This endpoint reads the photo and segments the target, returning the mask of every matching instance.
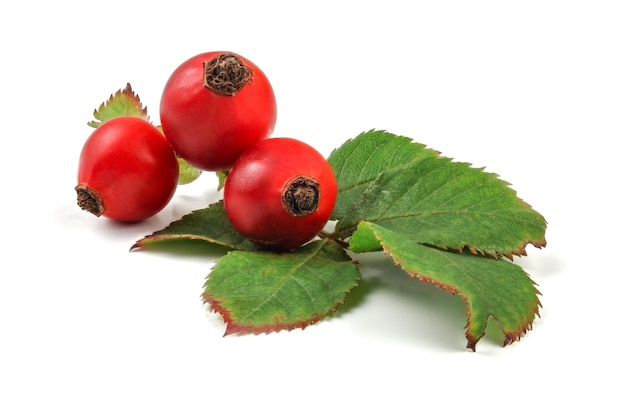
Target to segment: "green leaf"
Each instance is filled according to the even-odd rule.
[[[254,250],[258,249],[255,244],[249,241],[240,234],[234,229],[226,216],[223,201],[219,201],[210,205],[205,208],[193,211],[180,219],[172,223],[163,229],[141,239],[134,244],[130,249],[145,249],[159,243],[168,242],[179,240],[200,240],[222,246],[228,249],[245,250]]]
[[[212,310],[221,314],[227,325],[225,335],[236,333],[247,333],[260,334],[305,327],[318,321],[332,312],[343,302],[345,297],[357,284],[360,277],[359,269],[347,254],[335,242],[324,240],[316,240],[290,253],[256,252],[233,251],[220,258],[207,278],[203,298]]]
[[[468,318],[466,329],[467,347],[473,350],[486,331],[488,320],[491,316],[495,320],[504,334],[504,346],[520,338],[530,329],[541,305],[535,284],[519,266],[506,259],[499,259],[466,253],[451,252],[423,245],[412,240],[407,234],[393,231],[376,224],[363,222],[359,227],[351,239],[357,243],[362,237],[368,242],[372,234],[378,239],[384,250],[399,266],[411,276],[432,284],[453,294],[459,294],[466,301]]]
[[[181,157],[177,157],[178,162],[179,166],[179,177],[178,184],[181,185],[189,184],[199,178],[203,171],[189,164],[186,160]]]
[[[371,183],[383,172],[401,171],[406,164],[416,160],[437,156],[438,152],[427,148],[421,144],[412,142],[410,138],[394,135],[385,131],[375,130],[369,130],[347,141],[329,155],[328,161],[334,170],[338,185],[338,196],[332,218],[339,219],[346,217],[359,202],[359,198]]]
[[[200,177],[203,171],[195,167],[190,164],[183,158],[177,155],[177,159],[179,168],[179,174],[178,185],[183,185],[191,183]],[[157,129],[163,133],[162,125],[157,125]]]
[[[408,149],[407,139],[386,133],[374,132],[370,139],[370,133],[361,135],[359,143],[374,142],[377,149],[386,149],[380,154],[371,155],[365,165],[360,152],[338,151],[342,159],[331,158],[331,164],[336,171],[340,182],[338,217],[335,232],[338,236],[345,238],[350,236],[361,221],[373,222],[390,230],[401,232],[417,242],[442,248],[461,250],[468,247],[471,251],[497,256],[525,255],[525,246],[529,244],[539,247],[545,246],[546,220],[518,197],[515,191],[495,175],[461,162],[438,156],[422,147],[410,148],[413,158],[406,158],[400,163],[383,162],[390,158],[388,149]],[[372,146],[360,145],[373,152]]]
[[[96,128],[105,122],[116,117],[125,116],[130,116],[139,117],[148,120],[147,108],[143,106],[138,96],[132,89],[130,83],[127,83],[126,87],[111,95],[109,99],[101,104],[98,108],[94,110],[93,115],[95,119],[87,123],[91,127]]]
[[[217,191],[221,191],[224,188],[229,171],[218,171],[217,170],[216,175],[218,179],[218,186]]]

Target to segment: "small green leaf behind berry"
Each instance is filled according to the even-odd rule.
[[[218,186],[217,191],[221,191],[224,188],[229,171],[218,171],[217,170],[216,175],[218,179]]]
[[[91,127],[96,128],[105,122],[114,118],[122,116],[132,116],[141,118],[149,121],[147,109],[141,102],[140,98],[133,90],[130,83],[127,83],[126,87],[111,95],[108,100],[102,103],[98,108],[94,110],[93,115],[95,119],[86,123]]]
[[[177,158],[179,165],[179,180],[178,184],[181,185],[192,183],[194,181],[202,174],[202,170],[201,170],[190,165],[187,161],[180,157]]]

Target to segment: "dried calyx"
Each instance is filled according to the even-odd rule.
[[[283,206],[292,216],[303,216],[315,212],[319,206],[320,186],[318,182],[310,177],[298,176],[288,182],[283,190],[282,197]]]
[[[229,53],[222,53],[208,61],[204,62],[204,86],[211,91],[216,94],[224,96],[234,96],[248,83],[252,81],[252,70],[244,64],[237,55]]]
[[[77,200],[78,206],[82,209],[91,213],[98,217],[104,213],[105,208],[98,194],[87,186],[82,184],[80,184],[75,187],[77,194]]]

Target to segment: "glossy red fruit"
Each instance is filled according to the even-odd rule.
[[[275,96],[271,85],[265,74],[253,63],[240,55],[230,52],[213,51],[197,55],[182,63],[170,76],[163,90],[160,106],[160,120],[165,135],[178,155],[197,168],[208,171],[225,171],[230,169],[239,156],[250,146],[270,136],[276,123],[277,109]]]
[[[112,119],[102,124],[89,136],[81,151],[78,170],[77,201],[81,208],[95,215],[125,222],[136,222],[147,218],[157,213],[164,208],[173,196],[177,186],[179,171],[177,158],[169,143],[158,129],[148,121],[137,117],[124,116]]]
[[[299,247],[316,236],[324,227],[328,221],[334,208],[337,196],[337,185],[333,170],[326,160],[316,149],[301,141],[291,138],[274,138],[261,141],[246,151],[237,161],[228,175],[224,189],[224,201],[226,214],[234,228],[245,237],[261,246],[278,251],[285,251]]]

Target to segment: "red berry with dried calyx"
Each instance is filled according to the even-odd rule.
[[[270,136],[276,123],[277,109],[274,91],[266,75],[255,64],[239,54],[226,51],[213,51],[199,54],[185,61],[174,70],[167,81],[161,97],[160,108],[160,120],[165,135],[177,154],[194,167],[208,171],[226,171],[230,169],[241,154],[249,147]]]
[[[330,218],[337,198],[337,183],[332,169],[326,160],[316,149],[301,141],[291,138],[272,138],[261,141],[247,150],[236,162],[227,177],[224,189],[224,202],[226,214],[234,228],[246,238],[265,248],[278,251],[287,251],[298,247],[314,238],[324,227]]]
[[[125,222],[136,222],[155,215],[167,205],[173,196],[178,185],[179,171],[178,161],[175,153],[161,131],[145,119],[131,116],[123,116],[110,119],[102,124],[89,136],[82,149],[79,160],[77,184],[75,188],[79,207],[95,215]]]

